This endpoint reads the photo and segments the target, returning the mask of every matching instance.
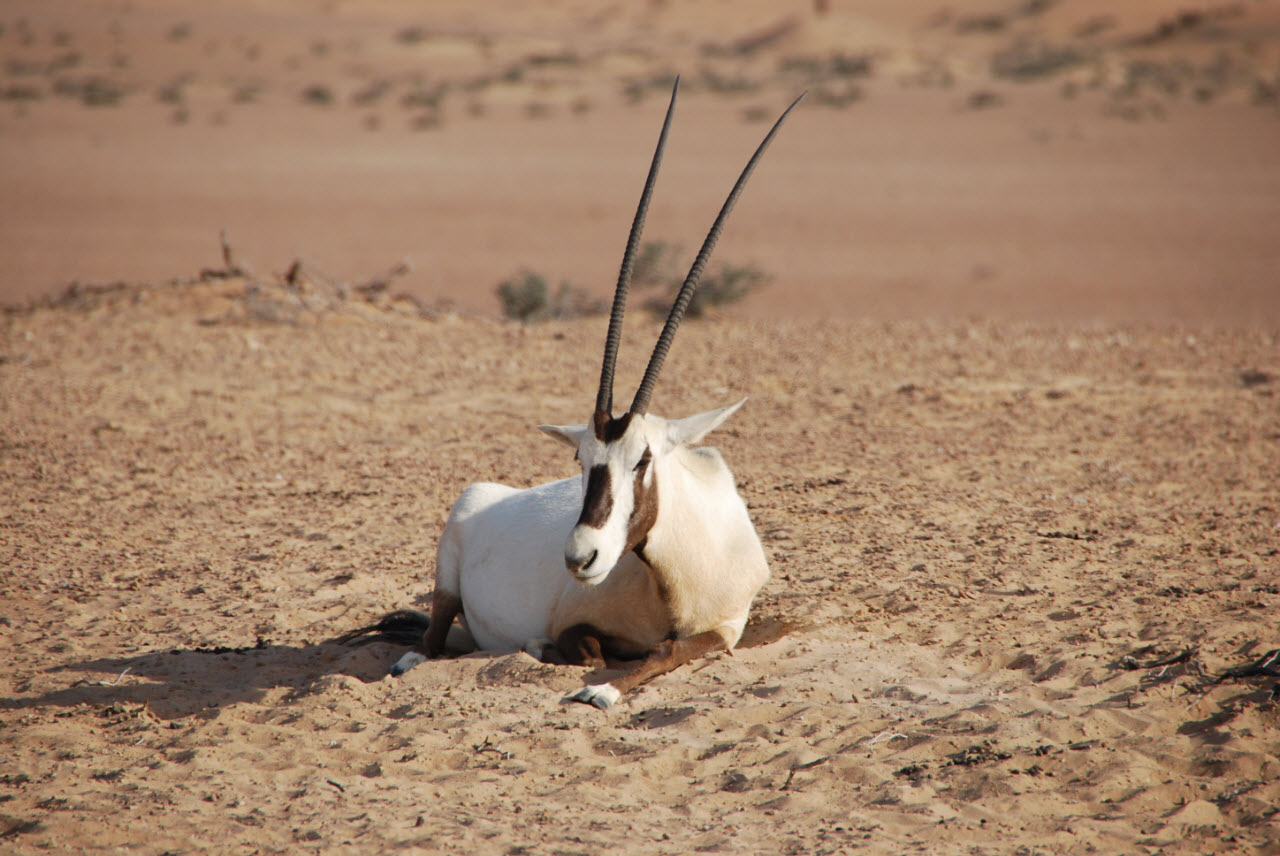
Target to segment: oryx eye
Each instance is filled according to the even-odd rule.
[[[640,471],[648,465],[650,464],[652,457],[650,450],[646,448],[640,459],[635,466],[635,471]]]

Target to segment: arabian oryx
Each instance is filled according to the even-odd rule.
[[[675,333],[726,220],[753,169],[797,100],[778,120],[748,162],[710,230],[673,305],[629,410],[615,417],[612,407],[613,375],[631,273],[676,102],[677,80],[626,248],[614,297],[595,409],[588,424],[539,428],[575,450],[583,475],[522,490],[491,483],[473,484],[456,501],[441,537],[430,618],[412,611],[395,611],[380,622],[347,635],[344,640],[370,636],[419,645],[391,669],[396,675],[449,648],[456,650],[525,651],[546,662],[605,668],[605,657],[633,660],[621,675],[604,684],[587,685],[567,698],[607,708],[638,684],[719,649],[732,650],[742,634],[753,598],[769,576],[765,553],[729,469],[716,449],[693,447],[746,401],[674,421],[647,413],[652,391]]]

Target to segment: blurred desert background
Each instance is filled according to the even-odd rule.
[[[745,317],[985,318],[1275,323],[1280,211],[1280,6],[1269,0],[1191,4],[1078,0],[953,4],[925,2],[530,4],[371,2],[12,2],[0,19],[0,195],[0,295],[8,302],[56,292],[71,282],[163,281],[217,260],[219,232],[265,273],[302,258],[337,281],[357,281],[408,260],[398,289],[466,311],[497,314],[494,286],[523,267],[606,296],[673,76],[683,75],[684,95],[648,234],[692,252],[766,123],[800,90],[811,94],[737,213],[719,256],[769,272],[774,282],[740,307]]]
[[[214,3],[6,1],[0,15],[0,642],[0,851],[18,853],[595,853],[1280,854],[1280,494],[1280,0],[1175,3],[1126,0],[510,3],[236,0]],[[652,410],[677,417],[752,397],[713,438],[736,473],[774,570],[740,649],[663,675],[606,712],[559,701],[592,675],[507,653],[436,661],[391,680],[394,645],[339,646],[328,640],[391,609],[428,603],[436,541],[454,497],[477,479],[525,486],[574,474],[574,462],[532,426],[584,421],[593,399],[605,326],[593,305],[608,297],[673,79],[681,75],[680,103],[646,231],[663,273],[632,302],[619,363],[619,398],[634,389],[659,326],[646,307],[693,252],[767,124],[801,91],[809,92],[755,173],[715,255],[753,285],[681,327]]]

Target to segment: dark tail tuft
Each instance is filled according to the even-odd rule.
[[[376,641],[384,641],[416,647],[421,647],[430,622],[428,614],[413,610],[397,610],[388,614],[376,623],[362,627],[342,635],[333,641],[342,644],[364,644]]]

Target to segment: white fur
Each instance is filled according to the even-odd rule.
[[[398,677],[424,662],[426,662],[427,657],[421,653],[416,651],[410,651],[405,654],[391,667],[390,672],[391,676]]]
[[[664,639],[717,630],[730,650],[740,638],[753,598],[769,575],[765,554],[731,474],[717,450],[691,447],[743,405],[739,403],[677,421],[650,415],[635,416],[626,433],[616,442],[604,444],[585,426],[540,426],[551,435],[577,448],[584,475],[521,490],[487,482],[468,487],[453,508],[439,544],[436,587],[462,600],[462,620],[480,649],[498,651],[539,651],[568,628],[586,622],[636,656],[647,652]],[[652,456],[646,481],[657,478],[658,513],[643,547],[651,568],[632,551],[624,551],[627,522],[631,512],[635,465],[647,446]],[[601,529],[575,525],[582,510],[587,475],[595,464],[609,467],[614,505],[608,523]],[[566,556],[585,544],[600,553],[595,565],[576,575],[566,568]],[[604,707],[616,700],[605,693],[582,699]],[[671,603],[660,598],[659,576]]]
[[[587,685],[572,693],[563,700],[567,701],[574,701],[592,704],[603,710],[610,708],[621,696],[621,692],[608,683],[598,685]]]

